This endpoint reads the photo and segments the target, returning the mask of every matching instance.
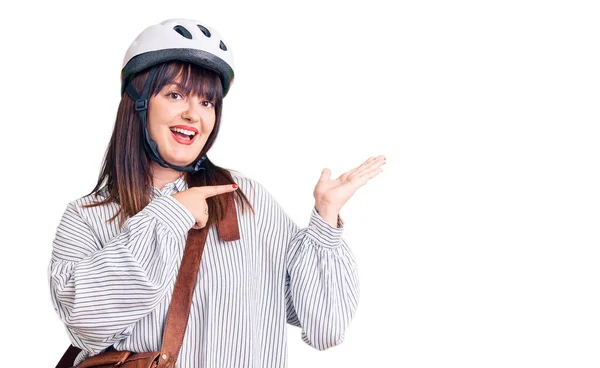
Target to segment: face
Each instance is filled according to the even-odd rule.
[[[174,83],[164,87],[157,95],[150,98],[148,109],[148,128],[150,137],[157,143],[160,156],[167,162],[173,165],[185,166],[191,163],[197,158],[205,144],[214,126],[216,118],[214,103],[205,98],[198,96],[187,96]],[[190,132],[195,133],[190,140],[189,136]]]

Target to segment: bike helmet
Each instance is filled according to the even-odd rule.
[[[223,87],[223,98],[227,93],[234,79],[233,62],[233,54],[216,30],[204,25],[199,21],[187,19],[169,19],[158,24],[147,28],[137,36],[128,49],[123,60],[123,65],[121,73],[121,96],[126,92],[135,102],[134,106],[140,117],[145,137],[145,148],[152,159],[162,166],[174,169],[178,171],[193,172],[204,170],[201,166],[206,157],[205,155],[196,162],[184,167],[169,164],[162,159],[158,152],[156,142],[150,138],[147,128],[147,112],[150,84],[156,71],[155,66],[164,62],[177,60],[198,65],[216,72],[219,76]],[[129,83],[134,75],[149,68],[151,68],[143,90],[139,92]]]

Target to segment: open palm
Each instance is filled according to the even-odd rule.
[[[385,156],[381,155],[376,157],[371,157],[358,167],[341,175],[335,179],[330,179],[331,171],[327,168],[323,170],[320,178],[315,188],[313,193],[316,203],[338,212],[346,202],[350,199],[357,189],[364,185],[372,178],[382,172],[381,166],[385,164]]]

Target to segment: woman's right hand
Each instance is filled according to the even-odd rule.
[[[196,221],[195,225],[192,227],[195,229],[200,229],[205,227],[208,221],[209,216],[208,211],[208,206],[205,198],[234,191],[237,189],[237,184],[235,188],[230,184],[225,185],[193,187],[183,191],[171,195],[182,204],[185,208],[189,210],[194,217]]]

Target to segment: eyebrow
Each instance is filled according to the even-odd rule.
[[[181,90],[186,90],[185,86],[183,84],[176,82],[170,82],[165,86],[170,88],[170,87],[174,86]],[[206,98],[209,101],[213,103],[217,100],[214,99],[207,98],[209,97],[207,96],[202,96],[202,98]]]
[[[172,82],[166,85],[168,86],[166,87],[170,87],[174,86],[180,89],[184,90],[186,89],[184,85],[180,83],[176,82]]]

